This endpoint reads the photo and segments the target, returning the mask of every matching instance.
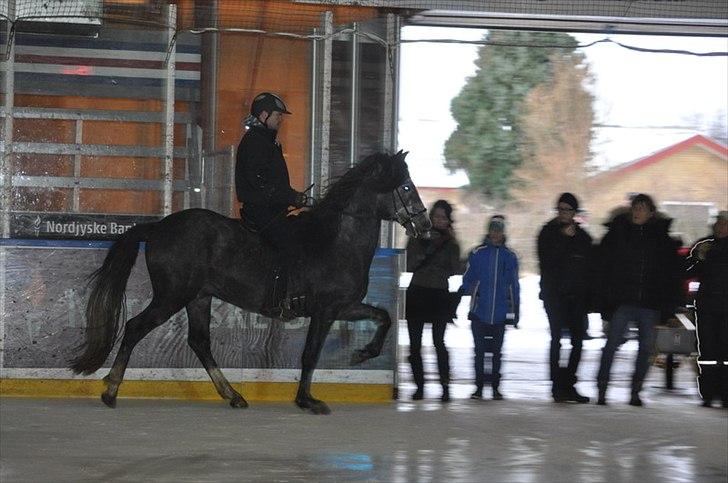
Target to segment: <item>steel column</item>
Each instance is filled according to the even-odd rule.
[[[13,120],[14,98],[14,73],[15,41],[13,34],[15,14],[15,0],[8,0],[6,43],[7,50],[4,63],[4,102],[3,109],[4,113],[3,134],[2,164],[0,168],[0,177],[2,181],[2,191],[0,195],[1,214],[0,229],[3,238],[10,238],[10,215],[12,200],[13,131],[14,125]]]
[[[317,134],[316,129],[318,121],[318,85],[319,76],[318,61],[319,57],[318,46],[319,41],[315,38],[319,32],[319,28],[314,28],[313,32],[314,36],[311,45],[311,63],[310,96],[310,136],[309,141],[310,145],[309,150],[309,175],[308,184],[318,185],[319,181],[317,178],[316,164],[317,152]],[[313,190],[313,194],[319,194],[320,186],[315,186]]]
[[[165,98],[164,102],[165,112],[164,141],[164,157],[162,178],[163,188],[163,201],[162,212],[164,216],[171,214],[172,208],[174,147],[174,122],[175,100],[175,79],[176,45],[176,28],[177,6],[173,4],[169,4],[167,8],[167,37],[168,53],[166,69],[165,88]]]
[[[321,125],[320,148],[319,146],[320,159],[319,184],[318,189],[320,194],[323,187],[328,183],[330,176],[330,143],[331,109],[332,67],[333,35],[333,14],[330,10],[323,14],[324,34],[322,58],[321,103],[321,111],[320,115]]]
[[[7,0],[7,35],[6,53],[4,65],[4,104],[3,108],[4,114],[2,146],[2,163],[0,167],[0,176],[2,187],[0,195],[0,230],[3,238],[10,238],[10,216],[12,188],[12,153],[13,125],[14,90],[14,40],[12,32],[15,15],[15,0]],[[7,282],[6,278],[7,264],[7,251],[4,246],[0,246],[0,379],[4,374],[5,323]]]
[[[358,109],[360,101],[359,90],[359,63],[358,26],[355,22],[353,25],[353,31],[351,35],[351,75],[350,98],[351,103],[349,141],[349,166],[352,167],[356,164],[357,149],[358,119]]]
[[[394,152],[397,148],[398,97],[399,89],[399,57],[400,17],[393,14],[388,14],[386,20],[386,68],[384,92],[383,147],[385,151]],[[395,222],[382,222],[382,228],[380,232],[380,247],[394,247],[396,230]]]

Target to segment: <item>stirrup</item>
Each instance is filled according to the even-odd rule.
[[[293,319],[297,317],[296,313],[282,301],[282,302],[279,306],[271,307],[262,307],[259,312],[263,316],[274,319],[284,321],[288,321]]]

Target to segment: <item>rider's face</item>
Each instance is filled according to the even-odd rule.
[[[260,119],[266,127],[272,130],[278,130],[280,126],[283,121],[283,113],[276,111],[269,114],[268,115],[267,111],[263,111],[260,116]]]

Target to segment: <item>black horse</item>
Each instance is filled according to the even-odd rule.
[[[69,367],[76,373],[91,374],[101,367],[112,350],[117,336],[124,335],[110,373],[103,379],[107,387],[101,397],[106,405],[113,407],[131,354],[136,344],[182,308],[186,308],[189,322],[188,343],[203,364],[220,395],[234,407],[247,407],[248,403],[227,381],[212,355],[210,345],[211,299],[215,297],[255,313],[264,303],[266,278],[275,261],[275,250],[262,242],[260,236],[245,229],[239,221],[203,209],[190,209],[172,214],[157,222],[136,225],[119,238],[110,249],[101,267],[91,277],[91,290],[86,310],[85,340]],[[385,310],[361,303],[367,292],[370,265],[379,241],[381,220],[395,220],[404,226],[410,235],[417,236],[430,228],[430,221],[404,161],[406,153],[400,152],[394,155],[376,154],[365,159],[332,184],[319,204],[312,210],[295,218],[301,243],[301,260],[290,268],[289,293],[307,295],[303,316],[311,318],[302,358],[302,371],[295,402],[301,408],[319,414],[331,412],[325,403],[312,397],[310,390],[312,378],[324,341],[334,321],[370,319],[378,324],[373,340],[352,355],[352,365],[379,355],[391,324],[391,317]],[[146,242],[145,255],[154,297],[145,309],[122,326],[124,293],[141,241]]]

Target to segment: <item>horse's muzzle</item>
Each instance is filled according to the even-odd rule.
[[[430,219],[427,215],[418,215],[417,217],[413,218],[410,222],[406,224],[405,228],[407,236],[418,238],[423,236],[428,233],[432,226]]]

